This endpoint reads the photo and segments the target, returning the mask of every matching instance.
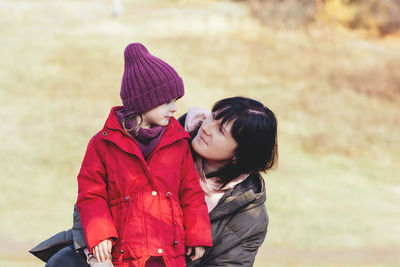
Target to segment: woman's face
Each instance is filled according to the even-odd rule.
[[[196,136],[192,141],[192,147],[196,153],[206,160],[209,161],[218,162],[222,166],[227,164],[232,161],[233,153],[237,146],[236,142],[233,138],[231,134],[231,128],[233,122],[226,123],[222,127],[219,120],[215,120],[213,115],[211,113],[204,121],[201,126]]]

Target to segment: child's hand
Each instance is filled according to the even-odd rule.
[[[205,251],[205,247],[203,247],[199,246],[199,247],[189,247],[188,246],[186,255],[190,257],[192,261],[194,261],[201,258],[204,255]],[[195,255],[190,256],[192,253]],[[194,250],[192,249],[194,248]]]
[[[108,259],[112,260],[111,259],[111,256],[112,244],[111,240],[107,240],[109,239],[105,240],[104,240],[101,242],[96,246],[92,249],[94,255],[99,262],[103,262]]]

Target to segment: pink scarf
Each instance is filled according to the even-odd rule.
[[[218,182],[218,177],[206,178],[203,167],[203,159],[200,157],[198,157],[195,164],[200,177],[200,184],[202,188],[205,193],[205,199],[208,209],[209,213],[216,207],[219,201],[226,192],[245,180],[249,176],[250,175],[246,173],[239,176],[227,184],[222,188],[220,187],[224,184]]]

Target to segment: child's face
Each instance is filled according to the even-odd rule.
[[[142,114],[143,121],[141,125],[142,128],[150,128],[153,126],[167,126],[169,122],[169,121],[173,115],[177,110],[176,105],[176,99],[174,99],[169,102],[156,107],[150,110],[143,113]]]

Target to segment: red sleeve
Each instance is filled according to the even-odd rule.
[[[106,187],[106,183],[107,179],[105,167],[98,152],[98,147],[94,136],[89,143],[87,149],[78,177],[78,190],[77,207],[78,207],[86,241],[89,251],[100,242],[106,239],[112,239],[114,243],[118,239],[118,235],[110,211],[108,204],[108,197]]]
[[[208,211],[205,201],[205,195],[200,185],[198,173],[195,168],[192,156],[190,151],[189,144],[186,143],[187,147],[185,157],[182,164],[181,173],[181,180],[179,192],[180,205],[181,205],[183,211],[185,235],[185,240],[186,246],[205,246],[212,247],[211,229]]]

